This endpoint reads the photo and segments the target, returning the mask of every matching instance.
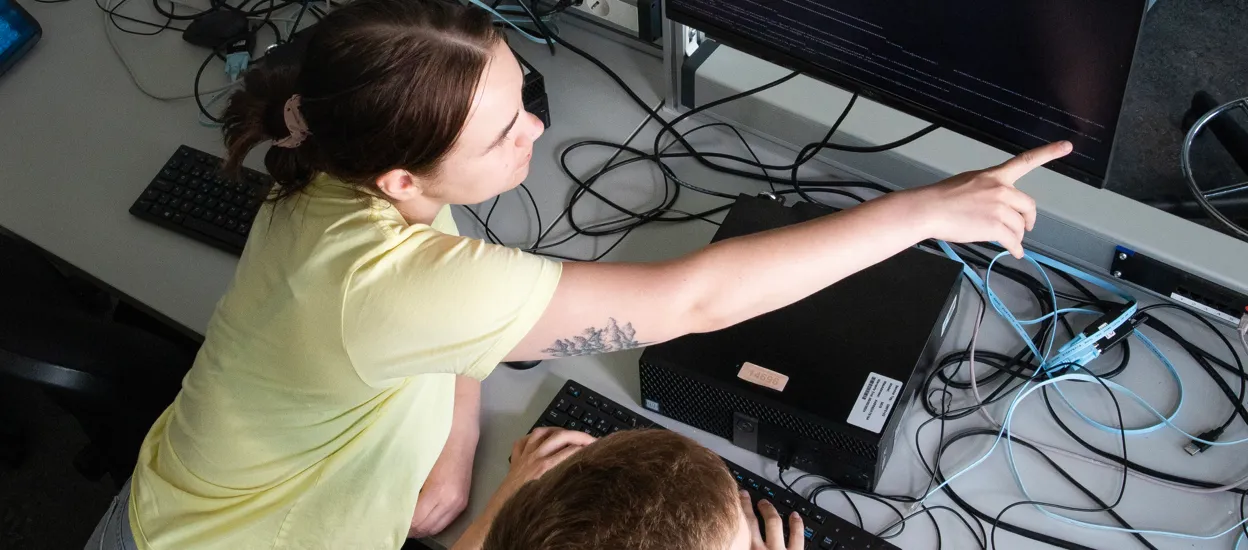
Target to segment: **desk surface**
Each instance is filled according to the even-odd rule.
[[[29,5],[46,30],[43,41],[0,82],[0,101],[10,131],[0,133],[0,226],[44,248],[130,298],[194,332],[202,332],[235,267],[237,258],[131,217],[126,209],[176,147],[184,143],[216,154],[222,151],[218,131],[198,125],[193,101],[160,102],[140,94],[105,41],[103,14],[88,2]],[[571,377],[623,404],[638,403],[637,352],[548,362],[529,372],[500,369],[485,382],[482,434],[468,513],[434,541],[449,547],[505,475],[511,442],[525,432],[565,380]],[[530,183],[545,222],[560,214],[573,187],[557,166],[558,153],[572,142],[591,138],[622,141],[644,122],[644,114],[590,64],[566,50],[551,58],[544,47],[515,39],[512,44],[545,75],[554,123],[535,151]],[[1211,533],[1232,525],[1237,500],[1229,495],[1195,496],[1132,481],[1120,511],[1138,527]],[[148,86],[166,92],[188,92],[194,72],[206,54],[169,33],[150,39],[117,34],[119,46]],[[1243,473],[1234,450],[1216,449],[1193,459],[1180,451],[1183,441],[1172,433],[1162,432],[1130,440],[1130,456],[1164,470],[1215,480],[1232,479]],[[644,98],[658,104],[662,70],[658,60],[570,27],[564,35],[614,68]],[[638,229],[610,258],[648,261],[678,255],[708,242],[715,228],[704,223]],[[994,513],[1020,497],[1000,452],[956,484],[960,494]],[[926,416],[914,408],[908,416],[880,491],[895,494],[921,493],[927,482],[912,450],[914,430]],[[1031,508],[1015,508],[1007,520],[1099,548],[1130,548],[1139,544],[1122,534],[1073,528],[1046,518]],[[660,180],[653,169],[639,165],[604,180],[604,188],[624,205],[653,204]],[[775,480],[775,465],[715,437],[648,414],[655,420],[693,437],[733,461]],[[1121,381],[1160,403],[1173,398],[1174,392],[1156,361],[1142,357]],[[509,242],[522,242],[536,231],[517,194],[504,195],[495,222],[496,232]],[[1030,457],[1019,456],[1022,471],[1039,498],[1088,504]],[[1021,433],[1070,448],[1070,444],[1040,412],[1042,405],[1031,400],[1022,406],[1015,426]],[[675,161],[676,170],[696,183],[730,193],[762,191],[758,184],[697,169],[690,161]],[[1230,408],[1219,399],[1191,399],[1181,424],[1201,431]],[[1214,385],[1169,342],[1159,341],[1185,375],[1188,395],[1213,396]],[[1118,480],[1111,471],[1058,459],[1102,497],[1112,498]],[[931,548],[937,537],[926,519],[912,523],[895,542],[904,549]],[[955,471],[988,450],[988,438],[955,447],[945,458],[946,469]],[[1011,350],[1017,347],[1002,324],[990,318],[981,336],[981,349]],[[974,547],[969,534],[952,517],[938,515],[944,543],[953,549]],[[1232,540],[1196,541],[1151,537],[1158,548],[1231,548]],[[725,133],[709,129],[692,141],[736,154],[745,151]],[[562,253],[586,257],[610,245],[612,237],[601,240],[579,239],[557,250]],[[590,150],[573,158],[572,169],[582,175],[594,171],[609,155],[609,151]],[[859,501],[867,529],[878,530],[891,521],[890,511]],[[1105,401],[1090,390],[1070,392],[1091,414],[1109,418]],[[966,345],[973,312],[961,312],[945,347]],[[751,142],[764,161],[782,161],[793,154],[754,138]],[[1175,320],[1178,329],[1214,350],[1216,341],[1184,320]],[[578,220],[600,220],[611,214],[605,207],[589,203],[577,209]],[[845,517],[853,517],[843,499],[825,494],[819,504]],[[1040,548],[1039,544],[999,532],[1002,548]],[[723,200],[687,195],[679,205],[688,210],[717,204]],[[1115,448],[1114,436],[1081,429],[1081,433],[1106,448]],[[457,219],[466,234],[481,235],[472,219],[457,211]],[[938,431],[926,429],[920,442],[930,457]],[[951,432],[983,423],[973,417],[948,426]],[[1016,288],[1002,290],[1009,303],[1026,304]],[[653,124],[638,137],[643,148],[653,140]],[[1145,422],[1142,411],[1127,409],[1128,422]],[[214,68],[205,79],[211,86],[222,78]],[[1103,514],[1087,514],[1088,521],[1107,521]],[[931,502],[949,504],[942,495]]]

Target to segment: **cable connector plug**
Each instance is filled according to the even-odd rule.
[[[1248,334],[1248,306],[1245,306],[1245,311],[1241,315],[1238,325],[1237,330],[1242,336]]]
[[[1192,440],[1182,448],[1192,457],[1203,452],[1212,446],[1202,441]],[[1223,428],[1215,428],[1197,436],[1198,439],[1206,441],[1217,441],[1223,433]]]
[[[225,61],[225,72],[232,81],[237,81],[243,72],[248,68],[250,60],[250,54],[245,51],[227,53]]]

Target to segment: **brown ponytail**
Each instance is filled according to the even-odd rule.
[[[442,0],[357,0],[327,15],[313,31],[301,64],[261,64],[244,74],[243,89],[232,94],[223,118],[227,170],[236,170],[254,147],[289,136],[282,112],[286,101],[297,92],[301,97],[301,113],[311,134],[295,148],[270,147],[265,157],[266,168],[278,184],[278,199],[302,191],[318,173],[325,173],[350,184],[373,190],[377,177],[393,169],[405,169],[418,174],[433,174],[458,136],[467,119],[474,90],[490,60],[490,50],[502,37],[485,11]]]
[[[224,115],[224,134],[227,153],[225,167],[227,171],[237,170],[250,150],[262,143],[277,140],[289,135],[282,113],[284,102],[295,93],[299,68],[291,65],[276,65],[246,72],[242,89],[232,95]],[[304,158],[308,152],[271,146],[265,156],[266,167],[279,186],[279,196],[288,196],[305,187],[315,175],[316,169]]]

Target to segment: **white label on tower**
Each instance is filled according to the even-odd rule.
[[[881,433],[898,398],[902,389],[902,382],[871,372],[863,387],[847,420],[851,424],[876,433]]]

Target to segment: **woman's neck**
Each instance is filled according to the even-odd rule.
[[[433,221],[445,205],[439,202],[430,200],[424,197],[416,197],[406,201],[394,203],[400,213],[409,224],[416,224],[431,225]]]

